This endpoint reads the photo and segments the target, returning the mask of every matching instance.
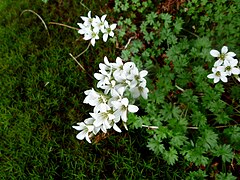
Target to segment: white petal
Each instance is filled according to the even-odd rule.
[[[138,98],[140,96],[140,92],[138,88],[139,87],[135,87],[130,90],[131,94],[133,97],[134,98]]]
[[[214,79],[214,83],[215,83],[219,82],[220,78],[219,77],[215,77]]]
[[[88,132],[85,137],[88,143],[91,143],[91,140],[89,139]]]
[[[110,25],[111,30],[114,30],[116,28],[117,24],[114,24]]]
[[[223,82],[227,82],[227,80],[226,76],[221,76],[220,78]]]
[[[99,73],[94,73],[94,77],[98,80],[100,80],[104,78],[105,76]]]
[[[148,73],[148,71],[144,70],[143,69],[140,73],[140,77],[142,78],[146,76]]]
[[[233,52],[229,52],[228,51],[227,56],[230,56],[233,57],[237,55]]]
[[[240,69],[238,68],[232,68],[232,73],[236,75],[240,74]]]
[[[222,55],[223,54],[226,54],[228,51],[228,47],[227,46],[223,46],[221,50]]]
[[[92,37],[91,42],[92,46],[95,46],[95,39],[93,38]]]
[[[107,15],[103,15],[101,18],[101,21],[104,22],[106,18]]]
[[[88,17],[91,18],[91,11],[88,12]]]
[[[122,132],[120,128],[115,124],[114,123],[113,128],[114,130],[120,133]]]
[[[144,88],[142,92],[141,93],[142,97],[145,99],[149,98],[148,97],[149,88],[148,90],[148,88]]]
[[[210,53],[213,57],[219,57],[220,56],[220,52],[216,50],[211,50]]]
[[[129,105],[128,107],[128,111],[131,112],[135,113],[136,112],[140,109],[135,105]]]
[[[112,30],[109,34],[109,36],[113,37],[114,35],[113,31]]]
[[[83,140],[88,132],[86,131],[81,131],[81,132],[77,134],[76,138],[80,140]]]
[[[234,61],[234,58],[230,56],[226,56],[225,59],[229,61],[231,64],[231,61]]]
[[[112,114],[108,114],[109,121],[110,120],[112,120],[116,117]]]
[[[209,74],[207,77],[211,79],[215,78],[215,75],[213,74]]]
[[[127,111],[122,111],[121,117],[122,119],[122,121],[127,122]]]
[[[108,34],[106,33],[104,34],[103,35],[103,41],[106,42],[108,38]]]
[[[127,107],[129,103],[129,100],[127,98],[123,98],[121,102],[125,107]]]
[[[126,123],[123,122],[123,124],[126,130],[128,130]]]
[[[94,119],[90,117],[90,118],[85,119],[84,122],[85,124],[90,125],[88,124],[93,124],[94,120]]]
[[[117,57],[116,60],[117,65],[121,66],[122,65],[123,65],[122,59],[119,57]]]

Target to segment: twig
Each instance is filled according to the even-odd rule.
[[[175,87],[183,92],[186,91],[177,85],[175,85]]]
[[[69,54],[75,61],[81,68],[82,70],[86,72],[85,68],[80,64],[74,56],[70,53]]]
[[[120,50],[125,49],[126,49],[132,40],[132,39],[136,39],[138,37],[135,35],[131,37],[128,39],[128,40],[127,44],[123,47],[119,47],[119,44],[117,40],[116,43],[116,48],[118,49],[122,49]],[[136,33],[135,32],[135,34],[136,34]]]
[[[196,34],[183,28],[183,30],[189,33],[198,38],[200,37]]]
[[[81,68],[86,74],[87,72],[87,75],[93,79],[95,78],[85,70],[85,69],[77,60],[70,52],[69,54]]]
[[[82,3],[82,1],[79,3],[84,7],[90,11],[90,10],[86,5]]]
[[[149,129],[157,129],[160,127],[154,126],[142,125],[142,127],[145,127]],[[217,126],[213,128],[219,129],[229,127],[234,126],[236,125],[227,125],[229,126],[225,125],[227,126]],[[198,127],[187,127],[187,129],[199,130],[198,129],[200,128]]]
[[[77,28],[67,25],[60,23],[53,22],[49,22],[49,24],[59,25],[65,27],[76,30],[79,30],[79,28]]]
[[[154,126],[142,125],[142,127],[145,127],[149,129],[158,129],[160,127]]]
[[[23,10],[25,11],[21,11],[23,12],[19,15],[22,16],[22,14],[26,12],[30,12],[36,15],[42,22],[48,34],[48,36],[50,36],[47,26],[43,19],[42,19],[40,15],[39,15],[35,12],[32,10]]]
[[[137,38],[136,35],[134,36],[129,38],[128,42],[127,43],[124,47],[124,49],[126,49],[130,43],[132,39],[136,39]]]
[[[76,58],[76,59],[86,52],[90,46],[91,42],[90,41],[86,49],[74,58]]]

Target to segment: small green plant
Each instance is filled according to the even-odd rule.
[[[122,12],[118,25],[120,28],[115,40],[119,44],[127,43],[127,47],[123,45],[122,58],[130,59],[140,67],[149,70],[148,83],[150,91],[148,101],[139,101],[143,111],[137,115],[132,114],[129,120],[132,128],[146,127],[148,134],[148,146],[157,156],[161,156],[170,166],[180,162],[185,162],[185,171],[189,172],[188,178],[192,179],[209,177],[237,179],[231,173],[224,175],[230,171],[232,163],[238,161],[236,157],[239,150],[240,135],[239,118],[240,114],[239,97],[230,95],[235,94],[239,86],[239,74],[238,53],[228,52],[226,45],[221,49],[221,54],[215,50],[211,50],[213,46],[229,44],[235,52],[239,52],[237,38],[238,30],[236,22],[240,22],[233,14],[240,9],[235,1],[230,2],[228,9],[223,1],[210,2],[206,1],[190,1],[179,5],[178,11],[170,14],[162,9],[163,3],[156,7],[152,1],[129,1],[117,1],[114,8],[117,13]],[[213,74],[209,75],[209,68],[214,65],[210,54],[218,59],[213,68]],[[214,78],[215,84],[220,80],[229,83],[213,85],[207,78]],[[230,31],[222,30],[227,23]],[[225,173],[216,175],[216,169]],[[223,10],[227,15],[226,19],[222,14]],[[227,79],[232,73],[234,77]],[[217,162],[217,167],[213,166]]]

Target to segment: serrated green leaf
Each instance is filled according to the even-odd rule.
[[[165,150],[164,146],[161,141],[161,140],[158,139],[154,136],[153,138],[149,139],[147,147],[151,150],[156,154],[159,155],[157,154],[163,153],[164,149]]]
[[[221,156],[223,162],[231,162],[232,158],[233,158],[233,154],[232,149],[230,146],[230,145],[223,144],[223,145],[216,146],[214,150],[212,150],[213,155],[218,157]]]
[[[165,151],[163,152],[163,156],[164,160],[166,160],[168,164],[172,165],[175,164],[175,163],[178,159],[178,154],[175,148],[171,147],[170,147],[169,151]]]
[[[235,180],[238,178],[234,176],[230,173],[226,173],[220,172],[221,173],[216,175],[216,180]]]
[[[197,143],[197,144],[199,147],[203,147],[207,150],[211,149],[217,146],[218,135],[215,133],[210,129],[204,129],[200,131],[201,135],[198,140]]]

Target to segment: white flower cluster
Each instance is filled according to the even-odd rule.
[[[218,60],[214,63],[214,67],[212,69],[212,74],[209,74],[207,77],[211,79],[214,79],[214,83],[216,83],[220,81],[227,82],[227,76],[235,75],[237,78],[240,73],[240,70],[238,66],[238,60],[234,58],[237,55],[233,52],[228,52],[228,48],[227,46],[223,46],[221,50],[221,54],[219,51],[215,50],[211,50],[210,53],[212,56],[218,58]]]
[[[79,25],[80,29],[78,32],[79,33],[82,35],[84,35],[84,40],[90,40],[90,41],[93,47],[94,46],[97,39],[98,41],[99,37],[99,33],[102,32],[103,34],[103,41],[106,42],[109,36],[113,37],[114,35],[114,34],[113,30],[116,28],[117,24],[115,24],[109,25],[108,21],[105,20],[107,15],[104,15],[100,18],[97,16],[94,18],[91,17],[91,11],[88,12],[88,17],[82,16],[81,15],[81,19],[85,22],[81,23],[76,23]]]
[[[105,92],[98,92],[92,89],[85,91],[86,97],[83,102],[90,105],[94,107],[93,113],[89,113],[91,117],[84,120],[84,122],[78,123],[78,126],[72,126],[77,130],[81,131],[76,137],[80,140],[86,139],[91,144],[90,137],[97,134],[100,130],[105,133],[106,133],[108,129],[113,128],[116,132],[121,132],[121,130],[116,123],[122,122],[122,123],[127,131],[127,113],[130,112],[134,113],[138,111],[139,108],[136,105],[130,104],[127,95],[131,96],[134,99],[140,96],[147,100],[149,90],[146,86],[146,80],[144,77],[149,73],[145,70],[139,71],[135,64],[133,62],[129,62],[123,63],[121,58],[117,57],[115,63],[110,63],[107,57],[104,57],[104,63],[99,63],[99,73],[95,73],[94,77],[98,80],[97,87],[103,90]]]

